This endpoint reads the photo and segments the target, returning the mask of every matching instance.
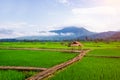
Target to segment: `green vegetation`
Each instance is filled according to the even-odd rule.
[[[46,48],[44,49],[48,48],[52,48],[51,49],[55,48],[60,49],[65,49],[69,48],[66,44],[66,46],[61,44],[60,42],[1,42],[0,45],[1,48],[44,48],[42,49]]]
[[[98,49],[94,50],[88,53],[88,56],[120,56],[120,49]]]
[[[0,50],[0,65],[3,66],[28,66],[43,67],[50,67],[63,62],[72,58],[76,56],[78,54],[72,54],[64,52],[60,52],[48,51],[40,51],[24,50]]]
[[[0,70],[0,80],[25,80],[25,74],[24,74],[21,72],[9,70],[8,71]]]
[[[120,78],[120,59],[118,58],[106,58],[90,57],[91,55],[94,56],[120,56],[120,49],[116,48],[118,49],[95,49],[88,53],[87,56],[88,57],[85,57],[80,61],[70,66],[64,70],[62,71],[58,71],[60,72],[56,73],[57,74],[48,80],[119,80]]]
[[[0,42],[0,48],[41,48],[45,49],[43,48],[47,49],[45,48],[58,49],[70,49],[72,48],[68,47],[68,43],[70,42]],[[120,42],[109,42],[111,43],[100,42],[94,43],[96,42],[80,42],[85,46],[83,48],[87,49],[85,48],[96,49],[101,49],[108,48],[106,49],[111,48],[120,48],[119,44],[120,46]]]
[[[50,79],[48,80],[119,80],[120,78],[120,59],[103,58],[102,58],[86,57],[84,58],[79,62],[76,63],[64,70],[59,72],[60,73],[56,73],[56,75]]]
[[[100,42],[94,43],[96,42],[80,42],[84,45],[83,49],[91,49],[92,51],[87,54],[87,57],[85,57],[80,61],[68,67],[64,70],[58,72],[51,78],[48,80],[119,80],[120,78],[119,73],[120,75],[120,59],[118,58],[111,58],[93,57],[89,57],[92,56],[120,56],[120,42],[109,42],[111,43]],[[48,68],[61,63],[70,59],[76,56],[78,54],[72,54],[65,52],[46,51],[42,51],[38,50],[39,51],[31,50],[7,50],[10,48],[29,48],[56,49],[70,49],[72,48],[67,46],[69,42],[0,42],[0,49],[1,47],[0,54],[0,66],[28,66],[39,67],[43,67]],[[24,71],[22,72],[10,70],[6,71],[4,70],[0,70],[0,80],[25,80],[25,78],[26,78],[36,73],[37,72],[31,72],[33,71],[27,72]]]
[[[111,43],[100,42],[94,43],[96,42],[83,42],[84,46],[84,48],[95,49],[111,49],[116,48],[120,49],[120,42],[109,42]]]
[[[38,72],[28,71],[30,72],[26,71],[22,71],[10,70],[0,70],[0,80],[24,80],[29,77],[37,73]]]

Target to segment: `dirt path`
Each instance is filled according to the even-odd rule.
[[[84,50],[82,51],[81,52],[79,55],[72,59],[58,65],[52,67],[44,71],[40,72],[37,74],[31,77],[26,79],[27,80],[41,80],[49,76],[57,71],[70,65],[71,64],[80,60],[84,57],[84,54],[85,56],[87,52],[91,50]]]
[[[47,70],[47,68],[43,68],[33,67],[27,67],[17,66],[19,67],[15,66],[0,66],[0,70],[19,70],[32,71],[30,70],[35,71],[42,71]]]
[[[0,50],[1,49],[14,50],[38,50],[49,51],[53,51],[66,52],[78,52],[78,53],[82,51],[78,50],[74,50],[64,49],[48,49],[36,48],[1,48],[0,46]]]

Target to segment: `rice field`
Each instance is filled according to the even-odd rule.
[[[95,49],[91,51],[80,61],[68,67],[64,70],[62,70],[58,72],[52,77],[47,80],[119,80],[120,78],[120,58],[109,58],[93,57],[90,56],[120,56],[120,49],[116,48],[118,49]]]
[[[109,42],[111,43],[100,42],[94,43],[96,42],[81,42],[85,45],[84,46],[83,48],[96,49],[117,49],[115,48],[120,49],[120,42]]]
[[[81,60],[81,61],[74,64],[70,66],[64,70],[57,73],[51,78],[47,80],[119,80],[120,78],[120,59],[103,58],[102,58],[86,57]]]
[[[108,44],[109,43],[99,42],[98,43],[92,42],[80,42],[84,45],[83,49],[88,49],[88,48],[92,50],[80,61],[67,67],[67,68],[55,73],[52,77],[47,80],[119,80],[120,78],[120,58],[112,58],[90,57],[93,56],[120,56],[120,43],[118,42],[111,42]],[[73,54],[65,52],[46,51],[42,51],[38,50],[39,51],[31,50],[8,50],[8,48],[33,48],[52,49],[72,49],[66,45],[66,44],[70,43],[66,41],[64,46],[62,42],[1,42],[0,44],[0,48],[2,48],[0,51],[0,66],[21,66],[36,67],[40,67],[49,68],[56,65],[66,61],[78,55],[78,54],[75,53]],[[0,80],[24,80],[28,77],[33,75],[36,72],[25,72],[10,70],[0,70]]]
[[[1,42],[0,44],[0,48],[40,48],[45,49],[43,48],[48,49],[50,48],[51,49],[70,49],[72,48],[68,47],[68,43],[70,42]],[[108,48],[106,49],[111,48],[119,48],[120,50],[120,42],[110,42],[109,44],[104,42],[97,42],[99,43],[92,42],[88,42],[82,41],[81,43],[85,46],[82,48],[87,49],[85,48],[96,49],[103,49]]]
[[[86,55],[89,56],[120,56],[120,49],[96,49],[90,52],[88,52],[90,53]]]
[[[10,70],[0,70],[0,80],[24,80],[29,77],[37,73],[38,72],[28,71],[30,72],[26,71],[22,71]]]
[[[21,72],[9,70],[5,71],[4,70],[0,70],[0,80],[25,80],[25,74],[24,74]]]
[[[49,48],[52,49],[68,49],[70,48],[66,45],[62,45],[61,42],[1,42],[0,45],[1,48],[40,48],[45,49],[43,48],[47,49]],[[66,42],[65,44],[67,44]]]
[[[76,56],[78,54],[73,54],[65,52],[61,52],[49,51],[40,51],[24,50],[0,50],[0,66],[24,66],[39,67],[43,67],[48,68],[53,66],[57,64],[59,64],[66,61],[67,60],[68,60]]]

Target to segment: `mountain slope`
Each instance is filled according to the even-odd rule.
[[[116,33],[115,31],[107,31],[109,32],[104,32],[98,33],[90,36],[88,37],[94,39],[98,38],[101,39],[99,38],[104,39],[110,37]]]
[[[107,38],[107,39],[112,40],[119,40],[120,42],[120,32],[116,32],[116,33],[112,35],[112,36]]]
[[[63,34],[68,33],[74,33],[72,34],[82,36],[91,35],[95,33],[88,31],[87,29],[80,27],[82,28],[79,28],[75,26],[69,26],[60,30],[54,30],[49,32],[54,32],[58,34],[60,34],[65,33]]]

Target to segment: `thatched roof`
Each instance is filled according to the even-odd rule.
[[[83,46],[83,44],[77,41],[74,41],[70,43],[70,46]]]

